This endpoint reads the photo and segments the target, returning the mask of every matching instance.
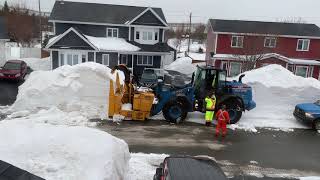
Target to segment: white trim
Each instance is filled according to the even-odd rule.
[[[55,36],[56,34],[56,24],[57,23],[53,22],[53,32]]]
[[[98,50],[98,48],[93,45],[89,40],[85,38],[77,31],[72,27],[71,27],[57,38],[45,47],[46,48],[48,49],[49,48],[65,36],[70,32],[72,31],[77,34],[80,38],[90,45],[93,49]]]
[[[243,48],[244,40],[244,36],[232,35],[231,40],[231,48]],[[239,47],[238,43],[238,38],[242,38],[242,43]],[[236,46],[233,46],[233,40],[234,36],[237,40],[236,42]]]
[[[162,43],[164,43],[165,39],[165,29],[162,29]]]
[[[314,71],[314,66],[309,66],[309,72],[308,73],[309,77],[313,77]]]
[[[132,27],[137,27],[148,28],[152,28],[165,29],[170,29],[170,27],[160,26],[156,26],[142,25],[129,25]]]
[[[50,55],[51,65],[51,70],[53,70],[53,51],[50,51]],[[59,57],[59,52],[58,55]]]
[[[102,59],[101,64],[104,65],[109,66],[110,64],[110,55],[108,54],[102,54]],[[108,57],[107,61],[108,59],[107,63],[108,62],[106,65],[104,57],[107,56]]]
[[[146,55],[137,55],[137,61],[136,65],[139,66],[153,66],[154,62],[153,64],[154,58],[154,56]],[[143,61],[143,57],[148,57],[147,58],[147,64],[144,64]],[[139,63],[139,56],[140,56],[142,57],[141,61],[142,59],[142,63]],[[148,64],[149,60],[149,57],[151,57],[151,59],[152,61],[151,60],[152,64]]]
[[[131,26],[128,27],[129,31],[128,40],[131,41]]]
[[[94,61],[96,64],[96,52],[94,52]]]
[[[113,30],[116,30],[117,31],[117,35],[116,38],[120,37],[119,36],[119,28],[113,28],[107,27],[106,30],[106,37],[110,37],[115,38],[114,34],[113,34]],[[111,31],[112,36],[108,36],[108,30],[111,30],[112,32]]]
[[[218,35],[220,34],[216,33],[212,33],[216,35],[215,44],[215,49],[214,53],[216,54],[217,50],[217,47],[218,43],[217,45],[218,41]]]
[[[228,61],[220,61],[220,67],[223,71],[224,69],[223,68],[223,64],[226,64],[226,69],[224,70],[228,70]]]
[[[131,24],[143,15],[148,11],[150,10],[156,17],[157,18],[162,22],[160,23],[164,23],[162,24],[166,26],[164,27],[169,27],[167,23],[163,21],[155,11],[150,7],[147,8],[142,12],[134,18],[129,22],[126,24]]]
[[[276,48],[277,40],[275,37],[265,37],[264,42],[264,47],[269,48]],[[274,42],[274,46],[270,46],[270,44],[268,45],[266,47],[266,43],[267,39],[271,40],[268,42],[272,43],[271,42],[273,39],[275,43]]]
[[[319,70],[318,80],[320,81],[320,72]]]
[[[309,51],[310,45],[310,39],[298,39],[297,42],[296,51]],[[300,47],[298,47],[299,45],[299,41],[302,41],[302,48],[303,48],[305,42],[308,42],[308,46],[306,50],[302,49],[297,49]]]
[[[308,72],[309,68],[310,67],[306,66],[297,65],[295,68],[295,75],[297,75],[297,69],[300,68],[307,68],[306,73],[305,79],[307,76],[308,78]]]
[[[270,34],[266,34],[250,33],[245,33],[229,32],[217,32],[219,31],[215,32],[219,34],[232,35],[238,35],[255,36],[274,36],[279,37],[294,38],[311,39],[320,39],[320,36],[306,36],[290,35],[284,35]]]

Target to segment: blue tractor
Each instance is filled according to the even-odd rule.
[[[171,84],[160,83],[155,87],[153,88],[158,101],[158,103],[152,107],[151,115],[155,115],[162,111],[166,120],[173,123],[181,123],[187,116],[188,112],[198,111],[205,112],[205,98],[210,92],[214,92],[217,98],[216,110],[223,104],[227,106],[228,111],[230,115],[231,123],[237,123],[245,110],[251,110],[255,108],[256,104],[252,98],[252,88],[249,86],[240,82],[244,75],[240,76],[239,81],[226,81],[226,71],[209,66],[198,66],[196,72],[192,75],[191,83],[187,84],[170,82]],[[173,77],[177,76],[176,73]]]

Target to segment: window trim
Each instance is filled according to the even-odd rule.
[[[307,78],[308,77],[308,73],[309,67],[307,66],[296,66],[295,71],[295,75],[297,75],[297,72],[298,68],[306,68],[306,76],[303,78]],[[302,77],[302,76],[301,75],[301,77]]]
[[[232,72],[231,69],[232,69],[232,64],[240,64],[240,66],[239,66],[239,74],[238,75],[241,74],[241,70],[242,70],[242,63],[241,62],[230,62],[230,66],[229,66],[229,76],[231,76],[231,72]],[[236,76],[237,76],[237,75]]]
[[[277,40],[277,38],[273,37],[265,37],[264,43],[264,47],[271,48],[276,48]],[[275,44],[274,42],[274,46],[270,46],[271,42],[271,40],[274,40]],[[266,43],[269,38],[270,42],[269,40],[270,44],[266,45]]]
[[[68,53],[70,55],[72,55],[72,66],[77,64],[73,64],[73,59],[74,55],[78,55],[78,64],[84,63],[82,61],[82,56],[85,55],[86,59],[85,58],[85,62],[88,62],[88,53],[83,51],[68,51],[64,50],[66,51],[58,51],[58,67],[64,66],[61,63],[61,55],[63,55],[63,57],[64,65],[68,65],[67,60]]]
[[[128,63],[129,55],[127,54],[122,54],[121,57],[120,61],[122,61],[119,63],[123,64],[128,65]],[[127,63],[123,63],[123,57],[127,57],[125,58],[126,62]]]
[[[101,64],[106,66],[110,66],[110,54],[102,54],[102,57]],[[104,63],[105,59],[104,58],[106,55],[108,58],[108,63],[106,64]]]
[[[222,70],[226,70],[227,72],[228,68],[228,62],[226,61],[221,61],[220,67]],[[223,65],[226,64],[226,69],[223,69]]]
[[[234,48],[243,48],[244,40],[244,36],[234,35],[232,35],[231,40],[231,47]],[[233,46],[233,41],[234,37],[237,38],[237,41],[236,41],[238,44],[238,38],[242,38],[242,42],[241,46],[236,45],[238,46]]]
[[[310,47],[310,39],[299,39],[298,38],[297,43],[296,51],[309,51]],[[303,42],[302,45],[302,49],[304,45],[305,44],[303,43],[307,41],[308,42],[308,46],[307,50],[301,49],[299,49],[299,42],[302,41]]]
[[[146,55],[137,55],[137,64],[136,62],[137,66],[153,66],[154,64],[154,56]],[[143,62],[143,58],[144,56],[148,57],[152,57],[151,59],[152,61],[151,60],[152,64],[144,64]],[[142,57],[142,63],[139,63],[139,57]],[[150,60],[148,59],[147,59],[148,61]]]
[[[106,28],[106,37],[114,38],[118,38],[119,36],[119,28]],[[116,30],[117,32],[117,36],[115,37],[113,33],[113,30]],[[111,30],[112,32],[112,36],[108,36],[108,31]]]

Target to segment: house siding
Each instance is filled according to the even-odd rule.
[[[140,17],[131,24],[139,25],[143,25],[158,26],[164,26],[164,24],[150,11],[145,12],[141,17]]]
[[[87,50],[93,50],[93,48],[86,42],[82,39],[75,33],[72,31],[70,31],[70,32],[57,42],[49,48],[55,49],[59,49],[63,47],[68,47],[66,48],[82,50],[84,49]]]
[[[109,28],[117,28],[119,29],[119,33],[118,37],[121,38],[127,39],[129,38],[128,31],[129,28],[127,27],[117,26],[113,26],[95,25],[80,24],[62,23],[56,23],[56,35],[64,33],[67,30],[72,27],[82,32],[83,34],[96,37],[106,37],[106,29]]]
[[[59,64],[58,53],[59,55],[58,51],[52,51],[52,58],[51,56],[52,60],[52,69],[55,69],[59,67]]]
[[[118,65],[118,53],[109,53],[101,52],[97,52],[96,55],[96,62],[102,64],[102,54],[109,54],[109,67],[112,68],[117,65]]]
[[[291,58],[317,59],[320,59],[320,39],[310,39],[310,46],[309,51],[296,51],[297,46],[297,42],[299,38],[293,38],[277,37],[276,48],[264,48],[264,41],[265,37],[261,36],[244,36],[244,48],[232,48],[231,43],[232,35],[219,34],[218,39],[218,45],[216,54],[237,54],[242,55],[250,53],[262,53],[260,52],[267,53],[277,53],[285,56]]]

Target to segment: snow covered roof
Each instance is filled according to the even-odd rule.
[[[86,38],[96,47],[100,50],[113,51],[130,51],[128,52],[135,51],[139,51],[140,49],[140,48],[129,43],[124,39],[120,38],[116,38],[100,37],[94,37],[85,35]]]
[[[268,53],[263,55],[262,59],[265,59],[273,57],[284,61],[289,63],[290,64],[310,65],[320,65],[320,61],[317,60],[303,59],[289,58],[285,56],[275,53]],[[228,60],[241,59],[245,59],[246,57],[246,55],[242,55],[228,54],[216,54],[211,58],[216,59]]]

